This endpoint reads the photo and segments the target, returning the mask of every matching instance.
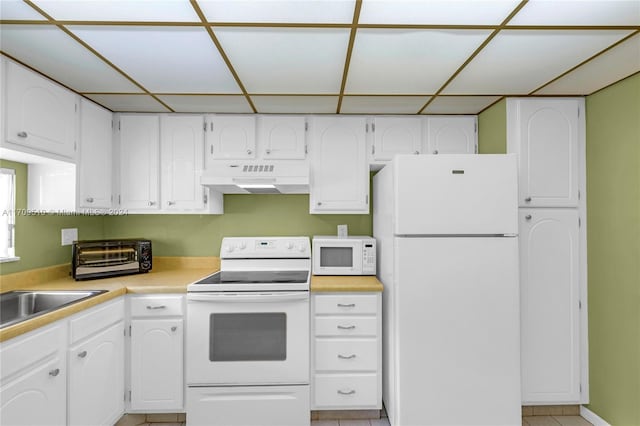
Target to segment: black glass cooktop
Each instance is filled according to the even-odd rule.
[[[207,277],[194,284],[240,284],[263,283],[307,283],[309,271],[300,271],[221,271]]]

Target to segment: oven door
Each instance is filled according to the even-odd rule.
[[[292,292],[247,293],[187,293],[187,335],[186,372],[188,385],[224,385],[301,384],[309,383],[309,291]]]

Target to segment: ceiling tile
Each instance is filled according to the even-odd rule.
[[[102,94],[86,94],[84,96],[110,109],[115,112],[170,112],[163,105],[148,95],[124,95]]]
[[[114,0],[66,0],[62,1],[40,0],[32,0],[35,4],[56,20],[97,21],[152,21],[201,22],[188,0]]]
[[[241,93],[233,77],[204,28],[180,27],[133,27],[111,26],[69,26],[70,30],[78,36],[151,92],[171,93],[218,93],[222,94]]]
[[[280,23],[288,22],[299,23],[352,23],[355,5],[355,0],[335,0],[329,1],[307,0],[198,0],[198,3],[209,22],[247,22]]]
[[[55,80],[79,92],[89,91],[94,92],[142,92],[139,88],[68,35],[61,30],[54,26],[32,25],[0,25],[2,50],[17,59]]]
[[[504,30],[497,35],[445,89],[442,94],[505,94],[522,95],[527,94],[586,59],[629,34],[631,31],[613,30],[589,31],[585,30],[545,30],[541,31],[523,30]]]
[[[350,33],[349,29],[237,28],[216,28],[215,32],[223,48],[248,92],[260,94],[282,93],[331,94],[339,93]]]
[[[2,20],[45,20],[46,18],[21,0],[0,0],[0,16]]]
[[[640,25],[640,2],[636,0],[556,0],[552,1],[546,0],[530,0],[508,24],[513,25]]]
[[[271,96],[255,95],[251,97],[254,104],[259,113],[324,113],[335,114],[338,101],[338,96]]]
[[[362,29],[357,32],[350,64],[345,93],[354,94],[431,94],[436,92],[448,78],[491,33],[487,30],[428,30]]]
[[[428,1],[420,0],[364,0],[358,22],[362,24],[397,24],[450,25],[498,25],[506,18],[519,3],[519,0],[432,0]]]
[[[426,114],[477,114],[490,105],[500,99],[500,96],[439,96],[421,113]]]
[[[176,112],[207,112],[238,113],[252,113],[253,111],[246,99],[243,95],[162,95],[157,97],[168,105]]]
[[[401,114],[416,114],[430,98],[429,96],[344,96],[341,107],[341,113]]]
[[[555,95],[588,95],[621,79],[640,71],[640,34],[633,37],[585,64],[575,70],[538,91],[534,94]]]

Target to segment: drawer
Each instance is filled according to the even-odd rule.
[[[378,310],[378,303],[377,294],[332,294],[328,295],[315,295],[315,314],[377,314]]]
[[[175,295],[159,295],[132,297],[130,301],[131,317],[144,317],[175,316],[182,316],[184,312],[184,296],[180,294]]]
[[[119,297],[118,299],[98,305],[85,312],[81,312],[70,319],[70,345],[124,319],[124,297]]]
[[[315,345],[315,367],[316,371],[360,371],[365,370],[372,371],[376,371],[378,366],[377,345],[377,339],[360,339],[356,340],[338,339],[330,339],[316,338]]]
[[[365,317],[341,316],[339,317],[316,317],[314,322],[315,330],[315,336],[363,336],[376,337],[378,332],[378,321],[376,317]]]
[[[381,404],[378,398],[378,382],[376,374],[371,374],[355,375],[351,374],[341,375],[330,375],[316,374],[314,380],[314,396],[315,408],[328,407],[343,407],[358,408],[377,407]]]

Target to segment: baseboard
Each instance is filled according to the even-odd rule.
[[[611,426],[610,424],[593,412],[584,406],[580,406],[580,414],[584,419],[588,421],[595,426]]]

